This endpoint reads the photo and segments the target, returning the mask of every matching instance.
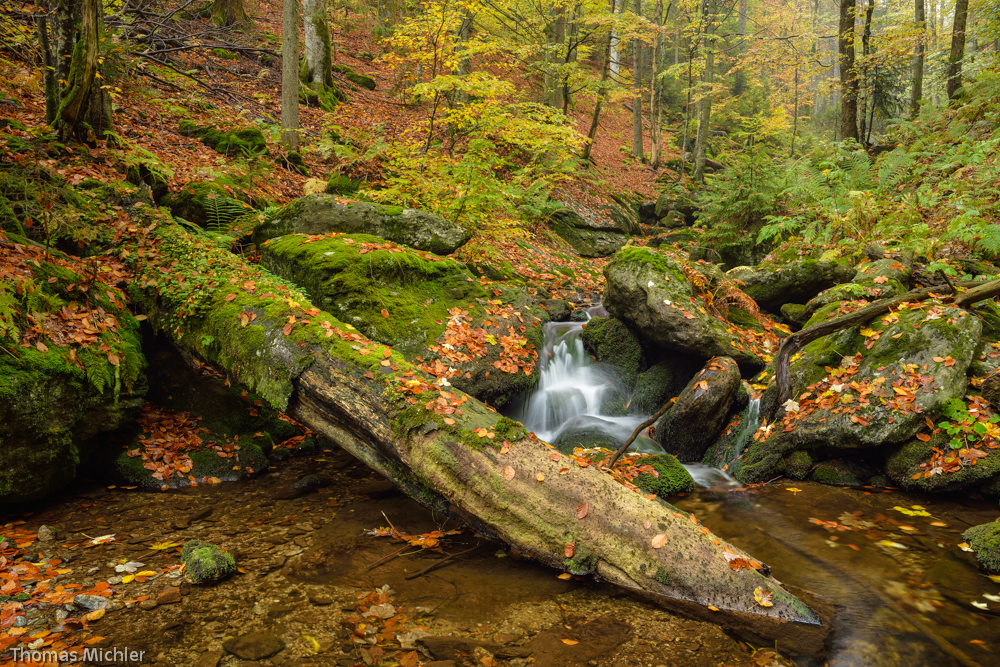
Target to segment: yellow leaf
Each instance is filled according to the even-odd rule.
[[[161,543],[156,543],[148,547],[153,550],[164,550],[180,546],[180,543],[176,542],[159,542]]]
[[[706,607],[710,610],[718,612],[719,610],[717,607],[711,606]]]
[[[773,606],[773,592],[769,590],[764,589],[760,586],[757,586],[754,592],[754,598],[759,605],[763,607],[769,607]]]
[[[122,583],[126,584],[130,583],[135,579],[134,575],[129,574],[122,577]]]
[[[105,609],[101,608],[83,615],[83,620],[88,621],[96,621],[101,619],[105,614]]]
[[[543,482],[545,478],[544,474],[540,473],[539,472],[536,476],[536,480],[540,482]]]
[[[557,578],[565,580],[568,580],[572,578],[572,575],[568,573],[563,573],[557,576]]]
[[[318,641],[312,636],[308,635],[304,635],[302,639],[305,639],[308,644],[311,651],[315,653],[319,653],[321,647]]]
[[[146,570],[148,571],[144,571],[138,572],[136,576],[143,576],[147,577],[149,576],[153,576],[157,573],[156,572]]]
[[[577,640],[567,639],[561,639],[561,642],[567,645],[576,645],[579,643]]]

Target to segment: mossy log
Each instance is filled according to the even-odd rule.
[[[153,325],[187,351],[216,366],[369,465],[423,505],[461,519],[548,566],[578,574],[590,573],[677,612],[715,622],[751,640],[770,643],[778,638],[783,649],[813,653],[821,648],[829,627],[807,605],[771,577],[768,566],[733,568],[730,563],[755,563],[749,555],[716,537],[692,516],[620,484],[602,470],[551,457],[554,450],[530,438],[522,427],[455,389],[428,388],[431,380],[388,347],[367,341],[331,315],[313,308],[302,291],[176,225],[160,223],[134,253],[137,274],[130,291]],[[447,418],[426,407],[441,399],[461,405]],[[758,606],[753,595],[758,587],[774,592],[772,607]]]

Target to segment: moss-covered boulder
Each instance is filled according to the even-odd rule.
[[[214,182],[193,182],[183,186],[180,190],[167,194],[160,200],[160,204],[170,210],[171,215],[210,229],[223,229],[240,217],[254,210],[247,196],[238,188],[220,181]]]
[[[289,234],[323,235],[337,232],[370,234],[391,241],[440,255],[451,254],[470,239],[472,234],[459,225],[424,211],[357,202],[347,202],[332,195],[318,194],[304,197],[292,202],[267,219],[254,230],[253,241],[259,245],[270,239]]]
[[[346,176],[341,174],[334,174],[329,179],[325,189],[325,193],[333,195],[351,195],[355,193],[359,190],[361,183]]]
[[[866,260],[857,265],[857,271],[853,279],[825,290],[809,300],[806,306],[810,316],[825,306],[847,300],[862,299],[873,300],[901,295],[907,291],[912,270],[910,266],[898,259],[886,258],[873,261]]]
[[[616,254],[603,270],[607,281],[603,302],[610,314],[626,323],[648,343],[669,350],[696,355],[704,359],[716,356],[732,357],[746,373],[764,368],[764,362],[752,344],[738,337],[735,326],[710,314],[702,307],[694,289],[678,260],[660,251],[637,247],[628,247]]]
[[[812,480],[829,485],[861,487],[871,475],[868,469],[853,462],[835,461],[824,461],[815,466],[812,471]]]
[[[690,356],[677,355],[664,358],[651,365],[638,374],[629,402],[629,412],[636,414],[653,414],[669,400],[680,395],[688,383],[702,368],[701,360]]]
[[[613,318],[594,317],[587,322],[581,336],[585,349],[593,355],[597,361],[613,367],[618,375],[623,387],[630,391],[635,387],[640,372],[645,366],[645,354],[639,337],[621,320]]]
[[[572,208],[564,207],[552,213],[549,220],[549,228],[564,240],[582,257],[592,258],[612,255],[625,245],[629,238],[621,224],[613,219],[605,220],[588,211],[583,214]]]
[[[989,572],[1000,573],[1000,520],[975,526],[965,531],[962,536],[969,544],[983,568]]]
[[[737,478],[746,483],[769,480],[788,451],[821,447],[860,449],[908,442],[925,424],[927,419],[937,419],[947,401],[962,397],[968,384],[966,373],[980,340],[981,324],[977,317],[955,307],[942,304],[899,311],[858,326],[819,339],[806,346],[791,362],[792,396],[799,398],[779,408],[779,420],[749,448]],[[837,304],[831,304],[817,312],[810,325],[839,315]]]
[[[348,66],[344,65],[333,65],[332,70],[341,74],[348,80],[362,88],[372,91],[376,90],[376,81],[370,76],[358,73]]]
[[[790,453],[784,457],[784,463],[785,475],[792,479],[799,480],[805,479],[813,469],[814,461],[813,457],[809,451],[799,450]]]
[[[951,436],[940,429],[927,440],[916,438],[888,450],[885,465],[885,473],[895,485],[927,492],[952,492],[970,489],[981,489],[985,491],[1000,479],[1000,451],[980,446],[974,455],[985,454],[982,458],[970,459],[965,448],[952,449],[950,445]],[[938,456],[937,452],[943,452],[944,456]]]
[[[677,192],[668,190],[660,194],[655,203],[654,213],[657,219],[662,219],[669,216],[671,212],[675,212],[689,224],[694,223],[696,214],[700,209],[700,205],[697,201],[690,193],[682,192]]]
[[[803,304],[790,303],[786,303],[780,307],[781,316],[789,323],[794,330],[801,329],[810,318],[811,314],[809,307]]]
[[[655,437],[665,450],[685,462],[701,461],[707,449],[718,437],[727,419],[730,407],[740,386],[740,371],[735,361],[727,356],[711,360],[687,385],[668,412],[656,424]]]
[[[199,584],[217,580],[228,576],[236,571],[236,562],[232,554],[224,551],[214,544],[200,540],[188,540],[181,549],[181,561],[184,566],[184,575],[188,582],[195,584]]]
[[[101,434],[115,429],[132,419],[146,390],[139,324],[124,305],[124,295],[116,289],[75,271],[70,259],[54,251],[47,261],[44,250],[15,241],[0,232],[0,504],[37,499],[73,480],[79,466],[101,446]]]
[[[266,154],[268,151],[265,138],[260,128],[240,128],[224,130],[208,126],[199,126],[189,120],[182,120],[179,125],[178,132],[183,136],[201,139],[204,144],[229,157],[246,158]]]
[[[652,466],[652,472],[644,471],[634,478],[633,483],[645,493],[654,494],[665,499],[680,493],[687,493],[693,491],[696,485],[690,474],[675,456],[668,454],[645,456],[632,459],[633,465],[638,467],[645,466]]]
[[[858,272],[854,269],[834,262],[810,260],[789,263],[773,268],[768,267],[741,274],[739,278],[744,284],[741,289],[758,303],[761,309],[775,312],[784,304],[792,302],[803,303],[814,297],[820,292],[835,285],[851,281]]]
[[[191,467],[187,475],[194,478],[197,483],[204,483],[208,480],[217,480],[221,482],[242,481],[259,475],[268,470],[268,460],[262,448],[253,442],[244,442],[230,457],[222,458],[216,449],[204,448],[186,452],[191,460]],[[156,472],[155,468],[147,467],[142,457],[139,443],[135,442],[129,447],[124,448],[112,462],[109,472],[113,479],[122,484],[151,490],[189,486],[189,478],[184,475],[174,475],[162,480],[154,476]]]
[[[471,276],[463,264],[424,252],[405,249],[373,236],[361,234],[342,235],[316,240],[300,235],[291,234],[266,241],[260,248],[264,266],[304,289],[317,305],[356,327],[358,331],[372,339],[395,347],[410,357],[422,355],[445,330],[454,308],[467,311],[471,302],[474,306],[472,314],[477,314],[476,298],[486,298],[487,293]]]

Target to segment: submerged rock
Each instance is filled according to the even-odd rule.
[[[199,540],[191,540],[185,543],[181,551],[181,561],[184,565],[184,573],[187,580],[192,583],[198,584],[223,578],[236,571],[236,565],[234,557],[229,553],[222,550],[217,546],[211,543]]]
[[[616,254],[604,270],[607,281],[603,303],[610,314],[626,323],[648,343],[670,350],[698,355],[704,359],[716,356],[730,356],[745,370],[758,370],[764,366],[763,360],[749,344],[736,336],[734,327],[706,312],[698,303],[694,290],[678,261],[649,248],[629,247]]]
[[[259,246],[268,240],[289,234],[323,235],[336,232],[352,234],[368,234],[435,254],[446,255],[453,253],[471,238],[471,232],[457,224],[423,211],[361,202],[348,202],[338,197],[325,194],[317,194],[303,197],[288,204],[258,226],[253,233],[253,242]]]
[[[223,648],[243,660],[258,661],[271,657],[285,649],[285,643],[278,636],[265,632],[251,632],[236,638],[223,641]]]
[[[983,568],[990,572],[1000,573],[1000,522],[995,521],[990,523],[975,526],[965,531],[962,536],[969,544]]]
[[[593,416],[584,415],[575,418],[568,422],[552,444],[559,451],[566,454],[572,454],[575,447],[587,448],[598,447],[605,447],[611,449],[616,449],[624,438],[615,437],[623,431],[613,422]]]
[[[701,372],[692,379],[681,393],[676,402],[656,425],[655,438],[668,452],[684,462],[701,461],[707,449],[718,437],[726,421],[730,406],[737,393],[741,382],[738,365],[731,358],[721,357],[710,361]]]

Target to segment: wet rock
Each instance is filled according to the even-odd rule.
[[[569,320],[574,309],[568,301],[560,299],[544,299],[539,302],[539,306],[548,312],[551,321],[558,322]]]
[[[244,660],[262,660],[275,655],[285,648],[285,643],[278,637],[272,634],[264,632],[251,632],[234,639],[229,639],[223,642],[223,648],[227,651]]]
[[[677,261],[648,248],[630,247],[619,252],[604,269],[607,285],[604,295],[604,305],[611,315],[625,322],[648,343],[670,350],[698,355],[703,359],[715,356],[731,356],[745,371],[756,371],[764,366],[763,360],[742,341],[726,330],[731,328],[728,324],[704,312],[691,299],[696,296],[690,282]]]
[[[335,195],[317,194],[298,199],[285,206],[253,231],[253,242],[260,246],[270,239],[289,234],[321,235],[336,232],[352,234],[368,234],[425,251],[441,255],[451,254],[471,238],[471,233],[458,224],[420,210],[358,202],[340,203]]]
[[[293,453],[297,456],[301,456],[315,454],[320,450],[319,444],[315,438],[305,438],[302,442],[297,445]]]
[[[142,609],[147,611],[153,609],[157,606],[157,602],[154,600],[147,600],[140,602],[138,606]]]
[[[658,361],[639,373],[629,403],[629,412],[635,414],[653,414],[669,400],[679,395],[692,377],[702,369],[701,360],[683,355],[676,355]]]
[[[707,449],[718,437],[726,421],[729,410],[740,386],[740,371],[735,361],[727,357],[720,357],[709,362],[701,372],[690,381],[668,412],[657,423],[654,437],[666,450],[683,462],[701,461]]]
[[[194,663],[194,667],[217,667],[224,655],[224,651],[207,651],[200,656]]]
[[[996,521],[975,526],[965,531],[962,536],[973,550],[979,562],[984,569],[990,572],[1000,573],[1000,522]]]
[[[645,472],[640,474],[633,480],[634,484],[647,494],[654,494],[665,499],[680,493],[686,493],[694,490],[696,485],[692,477],[676,457],[670,454],[665,454],[634,459],[634,465],[639,466],[651,465],[656,472],[656,476]]]
[[[46,542],[50,541],[54,539],[56,535],[56,531],[48,526],[43,525],[38,528],[37,533],[37,537],[39,541]]]
[[[156,604],[159,605],[177,603],[181,602],[182,598],[181,592],[179,587],[169,587],[158,594],[155,600]]]
[[[806,303],[807,311],[810,315],[827,305],[843,301],[862,298],[872,300],[900,295],[907,291],[907,285],[913,272],[911,266],[898,259],[888,258],[870,262],[863,262],[858,265],[855,277],[848,283],[838,285],[822,292]]]
[[[667,191],[661,194],[655,202],[654,214],[658,220],[668,216],[671,211],[675,212],[685,219],[686,224],[692,224],[695,220],[695,214],[700,210],[700,206],[694,198],[686,194],[675,193]]]
[[[621,320],[614,318],[594,317],[588,321],[580,336],[585,348],[589,352],[600,362],[610,365],[616,370],[622,385],[629,392],[635,387],[640,371],[645,367],[645,354],[639,337]]]
[[[980,390],[983,396],[995,410],[1000,410],[1000,372],[993,372],[983,380]]]
[[[569,421],[551,444],[559,451],[565,454],[572,454],[575,447],[589,448],[601,446],[614,448],[618,445],[614,444],[622,439],[617,436],[624,432],[618,425],[606,419],[588,415],[576,417]]]
[[[798,262],[792,262],[776,268],[762,268],[752,272],[744,272],[738,279],[745,284],[740,288],[758,303],[761,309],[774,312],[784,304],[792,302],[804,303],[824,290],[839,284],[849,282],[855,277],[857,270],[837,263],[810,259]]]
[[[786,455],[784,459],[785,475],[792,479],[798,480],[802,480],[806,478],[812,470],[814,461],[812,456],[809,451],[799,450]]]
[[[812,479],[818,482],[831,485],[859,487],[864,485],[866,480],[872,475],[870,470],[853,462],[831,461],[824,461],[815,466],[812,472]]]
[[[290,454],[289,450],[285,448],[274,448],[268,456],[268,459],[273,462],[280,462],[285,461],[289,458]]]
[[[808,321],[812,313],[808,306],[802,304],[790,303],[786,303],[780,307],[781,316],[792,326],[793,330],[801,329]]]
[[[790,451],[823,447],[859,449],[907,443],[929,420],[936,421],[947,401],[963,397],[968,382],[966,372],[979,343],[982,326],[978,318],[952,306],[938,306],[933,310],[906,310],[879,318],[863,327],[857,326],[819,339],[806,346],[791,364],[792,397],[813,391],[813,397],[832,391],[823,407],[809,404],[800,412],[798,402],[779,407],[779,421],[767,435],[752,443],[736,476],[743,484],[769,480],[779,470],[782,457]],[[816,313],[811,324],[840,315],[834,303]],[[864,394],[851,386],[855,383],[868,389]],[[896,480],[892,464],[886,470]]]
[[[426,636],[416,640],[418,644],[428,651],[436,660],[452,660],[461,661],[463,656],[473,653],[477,648],[486,650],[492,655],[501,659],[506,659],[531,656],[531,651],[523,647],[507,646],[490,641],[448,636]]]
[[[367,496],[372,499],[377,499],[386,498],[398,495],[402,492],[391,482],[386,479],[367,483],[357,488],[355,492],[359,495]]]
[[[90,611],[94,611],[100,609],[104,609],[108,607],[109,601],[106,597],[81,594],[75,596],[73,599],[74,604],[78,607]]]
[[[293,484],[293,488],[298,489],[303,489],[309,492],[315,491],[321,488],[325,488],[329,486],[331,482],[330,479],[324,476],[316,474],[311,474],[303,477],[298,480]]]
[[[589,622],[580,622],[567,624],[561,623],[539,633],[523,648],[534,658],[533,667],[563,667],[567,665],[584,665],[593,661],[597,662],[616,651],[631,638],[633,631],[631,625],[610,615],[606,615]],[[563,641],[567,639],[575,641],[574,645],[568,645]]]
[[[233,556],[211,543],[199,540],[190,540],[184,544],[181,553],[181,561],[185,567],[184,571],[187,581],[198,584],[219,579],[227,576],[236,571],[236,564]]]

